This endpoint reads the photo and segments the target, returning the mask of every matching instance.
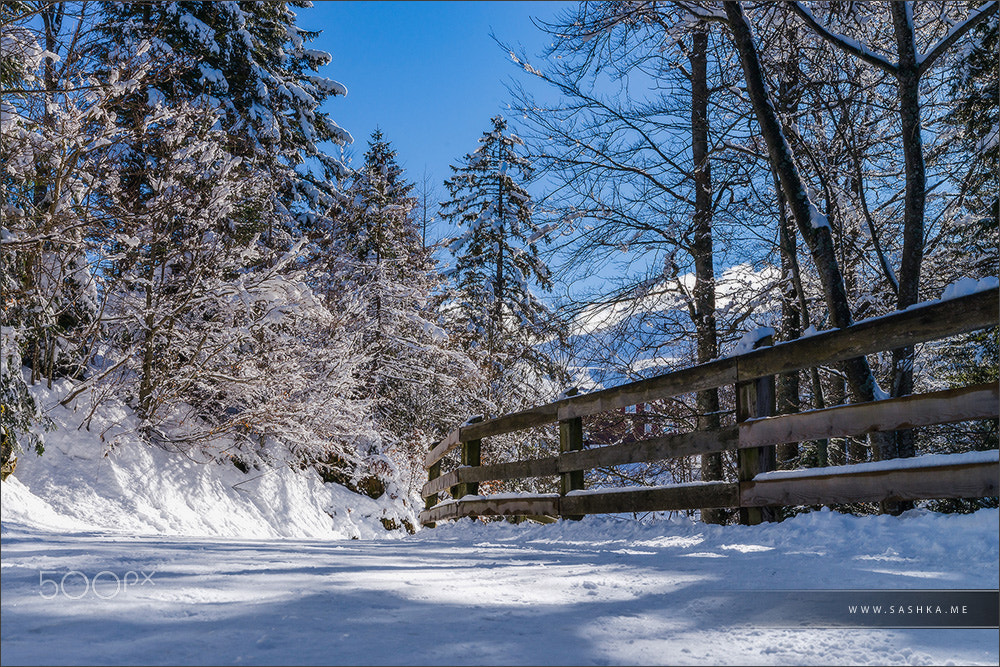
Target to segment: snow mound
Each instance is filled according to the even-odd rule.
[[[100,406],[87,426],[82,425],[91,407],[83,400],[68,408],[60,406],[57,399],[70,385],[57,383],[52,390],[33,387],[34,397],[44,405],[56,428],[45,434],[45,452],[40,456],[28,451],[19,455],[16,472],[0,485],[0,520],[6,533],[14,523],[59,532],[106,531],[136,535],[167,535],[263,538],[372,539],[403,536],[403,530],[386,531],[379,519],[397,515],[394,509],[399,501],[385,497],[375,500],[352,492],[340,485],[323,482],[314,470],[294,470],[288,467],[242,472],[232,465],[209,462],[191,452],[171,451],[143,442],[133,434],[136,416],[122,405]]]

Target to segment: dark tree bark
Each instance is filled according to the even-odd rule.
[[[772,173],[777,201],[779,224],[779,254],[782,273],[781,300],[781,325],[780,338],[785,341],[794,340],[800,337],[803,329],[803,318],[808,318],[801,289],[798,267],[795,232],[788,219],[786,200],[777,176]],[[790,50],[783,69],[777,97],[778,106],[786,117],[793,115],[798,107],[799,68],[795,27],[785,28]],[[800,409],[799,371],[778,375],[776,389],[776,409],[778,414],[798,413]],[[787,469],[796,467],[799,454],[799,443],[785,443],[776,446],[776,463],[778,468]]]
[[[493,358],[497,349],[497,340],[498,332],[503,331],[502,325],[503,321],[504,285],[504,249],[503,244],[499,242],[495,270],[494,296],[495,308],[490,332],[489,351],[490,357]],[[506,226],[503,206],[504,190],[502,178],[497,178],[497,213],[498,213],[501,238],[506,234]],[[498,152],[503,147],[498,146]]]
[[[690,54],[691,72],[691,111],[693,178],[695,187],[695,207],[693,217],[693,238],[692,253],[695,265],[694,314],[698,363],[707,363],[718,356],[712,228],[713,201],[709,153],[709,128],[708,113],[709,93],[707,72],[708,31],[704,26],[694,32]],[[698,429],[718,429],[720,422],[718,389],[697,392]],[[723,480],[722,454],[715,453],[701,456],[701,476],[704,481]],[[702,521],[718,524],[725,523],[727,511],[720,509],[701,509]]]
[[[824,26],[799,2],[789,2],[791,9],[821,37],[846,52],[896,77],[905,175],[903,242],[897,297],[897,309],[904,309],[917,302],[919,295],[919,282],[924,246],[923,234],[926,182],[920,113],[919,86],[921,76],[968,31],[998,11],[998,2],[989,2],[971,12],[964,22],[950,29],[947,35],[920,57],[917,56],[912,16],[912,4],[908,2],[889,2],[897,48],[897,63],[892,63],[854,41],[833,33]],[[891,396],[900,396],[912,393],[914,348],[910,346],[892,351],[893,370]],[[891,442],[875,449],[877,458],[909,457],[914,455],[913,431],[899,431]]]
[[[769,158],[773,172],[777,175],[788,204],[789,211],[798,229],[808,246],[819,276],[832,326],[844,329],[852,324],[853,320],[843,276],[837,258],[829,224],[808,197],[807,190],[793,158],[790,147],[783,133],[767,87],[751,29],[742,8],[738,2],[728,0],[724,6],[734,43],[739,54],[748,92],[763,137],[767,145]],[[853,399],[857,402],[872,401],[875,396],[875,380],[866,358],[860,357],[844,362],[844,367]],[[879,459],[892,457],[895,442],[882,434],[873,434],[872,443]]]
[[[922,129],[919,96],[919,74],[910,9],[903,3],[891,3],[890,8],[893,21],[899,59],[896,72],[905,170],[904,222],[902,258],[900,267],[897,309],[903,310],[919,300],[919,285],[924,243],[924,221],[926,178],[922,141]],[[913,390],[914,346],[908,346],[892,350],[893,373],[891,394],[895,397],[911,394]],[[896,432],[896,456],[911,457],[915,452],[913,430]]]

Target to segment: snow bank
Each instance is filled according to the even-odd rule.
[[[64,395],[70,383],[57,383],[51,391],[35,386],[33,393],[55,423],[56,429],[45,434],[45,452],[40,457],[31,452],[20,454],[15,473],[0,485],[0,516],[5,530],[15,523],[58,531],[98,530],[137,535],[167,535],[266,538],[364,539],[401,536],[402,531],[387,532],[378,519],[393,515],[393,502],[384,497],[376,501],[335,484],[324,483],[315,471],[278,468],[244,473],[229,464],[205,463],[205,457],[193,452],[171,452],[143,442],[134,435],[135,416],[122,405],[101,406],[87,426],[81,426],[92,406],[84,398],[68,409],[59,405],[57,398]]]

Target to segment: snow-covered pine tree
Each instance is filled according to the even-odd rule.
[[[532,293],[532,283],[545,291],[552,287],[549,269],[539,256],[537,242],[545,236],[533,219],[531,196],[524,187],[532,172],[530,161],[517,152],[524,142],[508,129],[506,120],[498,115],[491,120],[493,127],[482,135],[479,148],[465,156],[460,166],[452,166],[453,176],[445,182],[451,199],[442,203],[441,217],[455,225],[459,234],[449,245],[456,262],[450,272],[456,290],[448,306],[450,314],[466,334],[466,346],[480,361],[486,374],[488,411],[496,415],[552,398],[567,380],[554,349],[563,339],[564,326],[559,317]]]
[[[394,270],[400,275],[424,268],[429,259],[422,247],[419,230],[411,214],[417,202],[411,195],[414,185],[404,179],[402,168],[396,163],[396,152],[377,128],[370,138],[362,167],[353,174],[344,193],[345,202],[336,217],[338,244],[344,253],[361,263],[377,266],[385,262],[395,266]]]
[[[977,278],[997,274],[1000,261],[998,254],[998,231],[1000,227],[1000,176],[997,171],[1000,160],[1000,106],[996,103],[1000,92],[1000,75],[998,71],[996,54],[1000,44],[999,20],[994,17],[974,27],[967,43],[960,48],[954,67],[950,70],[949,95],[952,110],[943,118],[948,128],[943,152],[956,161],[953,176],[959,183],[957,197],[952,197],[954,214],[945,217],[943,235],[948,242],[932,246],[930,260],[933,274],[939,277],[938,289],[960,277],[971,275]]]
[[[354,141],[349,133],[337,125],[321,107],[327,98],[347,94],[345,86],[319,74],[318,70],[332,59],[328,53],[309,48],[307,43],[319,33],[298,28],[293,8],[307,7],[308,1],[254,3],[232,2],[104,3],[105,29],[124,48],[109,47],[109,60],[114,60],[136,44],[149,44],[149,58],[172,72],[147,90],[150,101],[188,99],[204,95],[210,105],[220,110],[220,124],[229,134],[226,151],[271,173],[281,209],[288,213],[287,221],[306,228],[335,202],[334,181],[348,172],[339,154],[329,153],[329,144],[339,147]],[[279,230],[269,230],[280,238]]]
[[[324,256],[326,293],[332,309],[353,313],[350,328],[358,334],[359,349],[367,361],[357,369],[356,397],[369,402],[385,450],[393,453],[411,493],[423,479],[422,458],[429,444],[443,436],[439,430],[473,410],[470,387],[479,371],[441,326],[438,307],[443,284],[429,250],[423,247],[420,228],[414,216],[415,198],[410,195],[414,185],[406,180],[391,145],[377,129],[370,138],[363,165],[355,172],[344,191],[344,203],[334,218],[333,239]]]
[[[147,439],[188,450],[194,459],[233,458],[242,466],[314,468],[356,488],[393,463],[385,455],[370,405],[355,388],[364,355],[349,312],[333,312],[305,279],[305,237],[328,223],[328,210],[338,201],[334,177],[346,173],[339,158],[323,151],[351,139],[318,109],[324,99],[345,89],[315,72],[330,56],[304,47],[311,35],[295,27],[295,15],[285,3],[183,3],[134,5],[99,3],[75,7],[69,3],[3,3],[1,74],[4,89],[2,131],[5,197],[3,213],[3,352],[3,459],[5,475],[18,449],[40,448],[43,421],[20,374],[26,363],[41,377],[75,377],[62,402],[121,400],[135,408]],[[397,518],[413,520],[412,512],[402,508]]]
[[[129,136],[116,149],[123,165],[115,177],[128,186],[106,195],[116,209],[108,216],[107,273],[118,316],[109,329],[121,361],[135,371],[122,378],[137,378],[132,399],[149,433],[166,432],[170,441],[212,439],[217,446],[230,439],[243,463],[277,463],[289,454],[300,463],[336,466],[335,478],[357,479],[381,458],[367,404],[353,396],[356,368],[362,357],[345,314],[331,312],[303,280],[304,235],[320,223],[337,200],[335,179],[347,173],[339,157],[326,152],[330,142],[340,146],[352,139],[319,109],[325,98],[347,92],[343,86],[316,73],[331,57],[305,46],[315,34],[297,28],[292,7],[307,3],[182,3],[133,5],[103,4],[104,40],[97,51],[107,64],[133,60],[150,68],[138,90],[116,101],[118,123]],[[184,420],[198,426],[183,432],[171,426]],[[114,382],[113,376],[100,373],[93,381]],[[208,125],[193,120],[200,114]]]
[[[240,466],[323,466],[333,460],[347,479],[359,480],[381,457],[369,445],[379,441],[364,403],[353,397],[356,369],[362,361],[351,328],[314,294],[300,265],[300,242],[286,250],[275,250],[259,240],[262,228],[285,215],[276,209],[270,175],[225,151],[226,140],[213,109],[182,100],[169,107],[161,100],[152,106],[112,147],[119,162],[102,175],[95,195],[105,227],[104,244],[95,249],[104,260],[99,289],[103,295],[101,355],[88,369],[87,376],[62,400],[67,405],[90,389],[97,400],[115,397],[131,405],[141,419],[140,430],[150,441],[187,449],[194,459],[237,459]]]

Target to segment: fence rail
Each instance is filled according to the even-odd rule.
[[[747,523],[759,522],[761,506],[996,496],[1000,465],[995,458],[970,462],[939,455],[931,464],[912,468],[912,459],[898,460],[897,468],[870,470],[861,465],[815,469],[789,476],[759,475],[770,470],[773,445],[997,417],[1000,412],[1000,394],[995,383],[774,416],[774,376],[998,325],[1000,291],[996,288],[945,301],[932,303],[793,341],[765,346],[742,355],[727,358],[584,395],[570,396],[555,402],[484,421],[470,421],[457,428],[429,451],[424,461],[430,478],[421,491],[427,506],[419,517],[426,526],[448,518],[489,515],[524,515],[578,517],[583,514],[740,507]],[[634,442],[583,449],[582,417],[727,385],[737,385],[737,427],[673,434]],[[593,468],[728,451],[737,450],[740,474],[738,482],[706,482],[655,487],[583,490],[583,471]],[[560,454],[529,460],[479,465],[483,438],[559,422]],[[479,482],[561,475],[560,494],[478,496]],[[462,466],[441,475],[441,460],[455,448],[461,448]],[[452,499],[439,504],[440,493],[448,491]]]

